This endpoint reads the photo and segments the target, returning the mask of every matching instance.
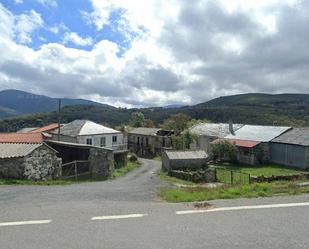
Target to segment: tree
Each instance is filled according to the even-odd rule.
[[[145,127],[150,128],[155,128],[155,124],[154,124],[153,120],[149,119],[145,119],[144,124]]]
[[[172,138],[173,145],[175,149],[190,149],[190,146],[193,141],[197,139],[197,137],[188,130],[185,130],[184,132],[179,135],[173,135]]]
[[[214,160],[219,159],[219,160],[226,159],[230,160],[231,161],[236,161],[237,157],[237,147],[232,143],[226,140],[222,140],[212,145],[212,156]]]
[[[182,113],[179,113],[171,115],[169,119],[165,120],[162,126],[162,128],[174,131],[176,135],[180,135],[188,126],[188,122],[190,121],[190,117],[187,115]]]
[[[130,126],[135,127],[140,127],[144,126],[145,122],[145,118],[143,113],[141,112],[133,112],[131,115],[129,122]]]

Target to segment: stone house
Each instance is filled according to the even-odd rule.
[[[169,130],[166,130],[158,128],[153,128],[139,127],[133,129],[128,132],[128,146],[130,151],[135,153],[139,156],[144,157],[153,157],[157,155],[161,155],[163,148],[172,148],[172,141],[171,136],[173,135],[173,131]]]
[[[232,134],[227,135],[224,139],[236,145],[237,149],[237,161],[240,163],[253,165],[270,162],[271,158],[270,142],[274,139],[288,131],[292,129],[291,127],[265,126],[246,125],[236,131]],[[218,139],[212,143],[217,143],[221,141]]]
[[[58,152],[43,142],[43,135],[40,133],[33,134],[19,133],[5,133],[0,135],[0,177],[7,178],[41,180],[56,179],[61,176],[61,159],[57,157]]]
[[[222,138],[236,131],[243,126],[242,124],[238,124],[218,123],[200,123],[189,128],[190,133],[195,134],[196,138],[190,145],[190,149],[195,150],[205,150],[209,155],[211,152],[211,142],[212,142],[217,139]]]
[[[184,170],[188,169],[193,170],[199,169],[208,167],[207,166],[207,162],[209,158],[205,151],[201,150],[165,150],[162,154],[162,169],[166,171],[177,170]]]

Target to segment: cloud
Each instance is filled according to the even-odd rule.
[[[30,89],[37,93],[55,96],[84,97],[119,106],[145,106],[166,105],[172,103],[195,104],[217,96],[250,92],[265,92],[269,93],[290,92],[308,93],[309,37],[308,27],[309,17],[309,3],[305,1],[281,1],[277,0],[245,1],[240,0],[230,1],[198,0],[194,1],[178,0],[150,0],[144,3],[138,0],[124,1],[126,0],[108,1],[91,0],[93,11],[81,13],[99,34],[106,27],[116,28],[120,35],[127,35],[130,44],[119,57],[120,45],[106,38],[100,41],[90,36],[81,37],[78,33],[70,32],[60,22],[49,30],[59,35],[65,32],[62,43],[46,43],[36,50],[29,47],[33,32],[41,27],[44,23],[39,13],[31,10],[16,16],[0,4],[0,54],[0,88],[13,87],[24,90]],[[90,51],[67,47],[71,43],[82,47],[91,45]],[[110,17],[115,11],[120,14],[118,19],[111,22]]]
[[[66,32],[64,35],[63,39],[63,43],[65,44],[72,43],[78,46],[88,46],[93,44],[93,39],[90,37],[83,38],[78,35],[77,33],[73,32]]]
[[[48,7],[54,7],[54,8],[58,6],[57,1],[58,0],[36,0],[38,3]]]

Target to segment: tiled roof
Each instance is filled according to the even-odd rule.
[[[151,128],[141,127],[137,127],[139,128],[135,128],[128,132],[131,134],[148,135],[154,136],[158,134],[156,133],[162,129],[158,128]]]
[[[5,159],[3,158],[8,158],[23,157],[28,155],[33,151],[43,145],[39,143],[34,143],[30,144],[26,143],[0,143],[0,158]]]
[[[281,143],[292,144],[296,145],[309,146],[309,128],[293,128],[293,129],[283,134],[271,141],[272,142]]]
[[[43,141],[43,135],[40,133],[0,133],[0,143],[42,143]]]
[[[79,136],[87,135],[106,134],[120,133],[120,132],[111,128],[107,127],[104,126],[88,120],[76,120],[74,121],[69,123],[65,125],[60,128],[60,134],[62,135],[74,137]],[[52,133],[57,133],[58,130],[56,130]]]
[[[38,133],[51,131],[56,129],[60,126],[56,123],[51,123],[53,124],[50,124],[46,126],[35,129],[30,131],[30,133]]]
[[[189,128],[190,132],[199,135],[203,135],[213,137],[217,137],[222,138],[230,134],[229,128],[229,124],[227,123],[201,123]],[[233,124],[233,128],[235,132],[236,131],[244,125],[240,124]]]
[[[246,125],[237,130],[234,135],[230,134],[225,137],[226,138],[236,140],[234,139],[241,140],[257,141],[262,142],[268,142],[274,139],[282,134],[287,131],[291,129],[291,127],[287,127],[269,126],[262,126]]]
[[[171,151],[167,150],[165,152],[169,159],[207,159],[208,157],[208,156],[205,151],[201,150],[193,151]]]
[[[23,128],[17,131],[17,133],[27,133],[39,128],[40,127],[25,127],[27,128]]]
[[[216,140],[211,143],[213,144],[217,144],[223,141],[224,140],[228,141],[234,144],[239,147],[252,148],[256,146],[262,142],[256,141],[243,140],[233,139],[216,139]]]

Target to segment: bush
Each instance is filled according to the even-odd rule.
[[[133,153],[133,155],[132,153],[129,157],[129,161],[132,162],[137,162],[138,160],[138,159],[137,155]]]
[[[212,147],[212,155],[214,160],[220,159],[218,160],[227,159],[234,162],[235,162],[237,158],[237,150],[236,145],[226,140],[223,140],[216,144],[213,144]]]

